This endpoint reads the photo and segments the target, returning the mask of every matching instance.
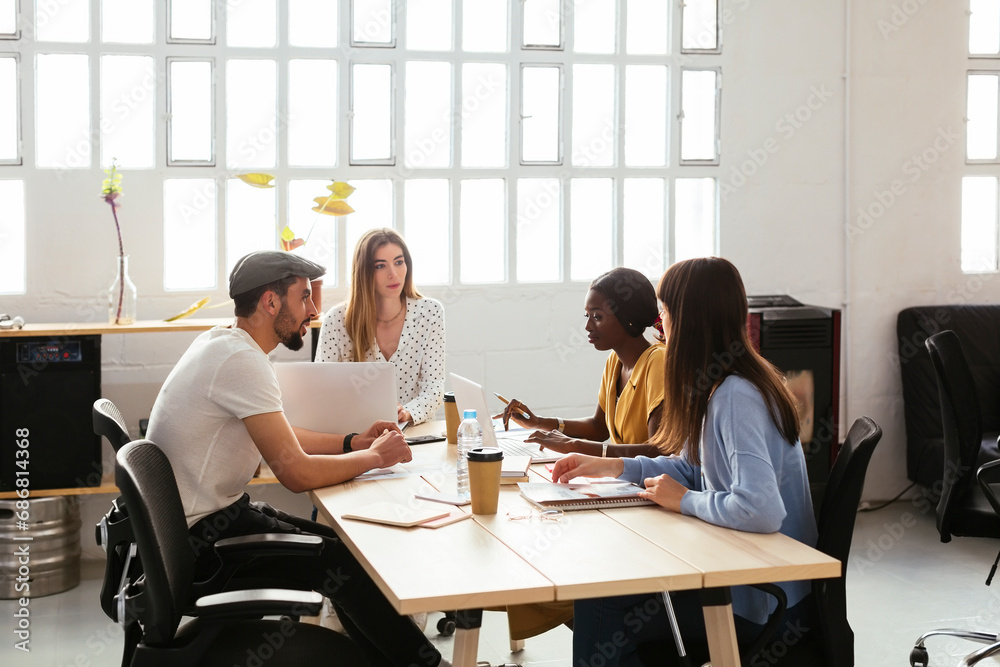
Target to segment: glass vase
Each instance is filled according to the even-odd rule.
[[[129,255],[122,255],[116,258],[116,277],[108,291],[109,314],[109,323],[119,325],[126,325],[133,324],[136,318],[137,298],[137,290],[129,275],[128,268]]]

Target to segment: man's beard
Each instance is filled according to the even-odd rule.
[[[294,321],[292,316],[284,307],[276,320],[275,319],[274,329],[279,338],[280,342],[289,349],[293,351],[298,351],[303,347],[304,343],[303,339],[299,331],[301,324]]]

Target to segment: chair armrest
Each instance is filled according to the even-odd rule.
[[[986,462],[977,470],[976,477],[981,489],[996,513],[1000,514],[1000,459]]]
[[[216,620],[235,618],[256,618],[275,615],[317,615],[322,607],[324,597],[317,592],[280,589],[251,589],[218,593],[201,597],[194,604],[192,608],[186,611],[187,615]]]
[[[222,539],[215,543],[216,553],[225,564],[230,564],[248,561],[258,557],[307,555],[312,556],[320,555],[323,548],[323,542],[321,536],[290,534],[269,533],[242,536]]]

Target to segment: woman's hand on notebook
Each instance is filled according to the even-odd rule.
[[[552,474],[552,482],[565,483],[576,477],[601,477],[606,476],[617,477],[621,475],[624,469],[624,464],[622,458],[604,458],[572,453],[555,462]]]
[[[689,489],[666,474],[662,474],[658,476],[644,479],[645,490],[639,493],[640,497],[646,498],[669,510],[679,513],[681,512],[681,502],[684,495]]]

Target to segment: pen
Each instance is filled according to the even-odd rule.
[[[504,397],[498,393],[493,392],[495,396],[505,404],[509,404],[509,400]],[[522,411],[518,412],[526,419],[530,419],[529,415]]]

